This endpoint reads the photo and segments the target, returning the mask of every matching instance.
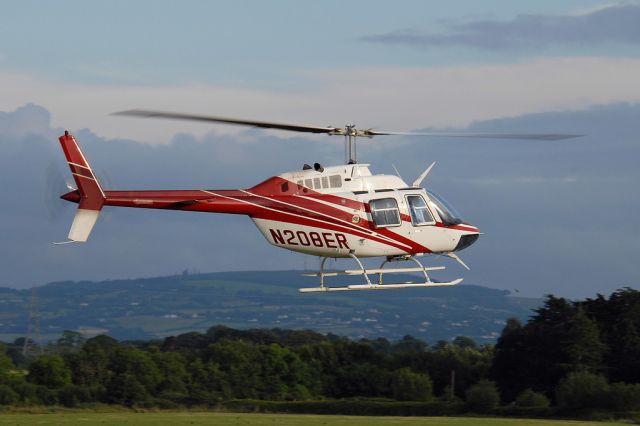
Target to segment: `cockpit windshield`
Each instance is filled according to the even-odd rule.
[[[428,196],[432,203],[432,205],[436,210],[442,221],[444,225],[451,226],[456,225],[462,223],[463,221],[460,215],[455,208],[439,195],[432,191],[427,191]]]

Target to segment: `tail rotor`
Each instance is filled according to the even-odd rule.
[[[48,218],[50,222],[58,222],[68,208],[68,204],[61,199],[60,196],[65,193],[76,189],[70,182],[66,180],[61,170],[55,164],[51,163],[47,168],[45,174],[44,190],[43,199]]]

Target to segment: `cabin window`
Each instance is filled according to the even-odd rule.
[[[429,224],[433,224],[435,222],[431,214],[423,197],[419,195],[409,195],[406,197],[413,225],[416,226]]]
[[[314,185],[315,189],[322,189],[320,178],[314,178]]]
[[[322,176],[322,187],[325,188],[329,188],[328,177],[324,176],[323,178]]]
[[[305,186],[308,188],[313,188],[313,180],[311,179],[307,179],[303,182],[305,182]]]
[[[342,183],[341,176],[339,175],[330,175],[329,178],[330,187],[333,188],[340,188]]]
[[[370,200],[369,204],[373,221],[378,228],[384,227],[399,226],[401,223],[397,202],[394,198],[383,198],[385,199]]]

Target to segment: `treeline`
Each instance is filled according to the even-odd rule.
[[[626,412],[640,409],[640,292],[626,288],[609,296],[575,302],[550,296],[525,325],[510,319],[496,345],[477,346],[473,340],[463,337],[429,346],[424,342],[408,336],[395,343],[384,339],[355,341],[334,335],[322,335],[311,331],[271,330],[236,330],[221,326],[212,327],[205,333],[192,332],[158,341],[138,341],[120,342],[104,335],[85,340],[77,333],[65,332],[62,338],[47,347],[46,354],[29,359],[20,356],[24,339],[3,346],[0,352],[0,405],[62,404],[70,407],[97,403],[170,408],[193,406],[251,407],[264,410],[402,414],[451,414],[462,411],[549,415],[578,413],[592,410]]]
[[[511,401],[528,388],[538,391],[552,399],[558,406],[572,410],[640,410],[640,291],[627,288],[614,293],[608,298],[600,295],[596,298],[578,302],[570,302],[565,299],[548,296],[543,306],[537,309],[525,326],[513,319],[508,321],[495,347],[495,355],[489,375],[497,383],[504,401]]]

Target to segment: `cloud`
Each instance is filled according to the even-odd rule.
[[[11,137],[18,137],[30,134],[38,135],[42,135],[46,137],[50,137],[54,135],[50,126],[51,117],[49,111],[42,107],[30,103],[26,105],[18,108],[12,112],[0,112],[0,135]]]
[[[622,5],[613,5],[574,15],[557,16],[549,15],[520,15],[510,21],[481,20],[462,23],[450,23],[442,33],[433,33],[410,29],[363,37],[364,41],[379,43],[407,45],[421,47],[461,46],[484,49],[504,50],[523,49],[540,49],[557,45],[576,45],[591,46],[599,44],[623,44],[636,45],[640,44],[640,4],[624,4]]]
[[[144,108],[308,124],[341,126],[353,122],[362,127],[386,130],[407,130],[429,127],[464,127],[475,121],[541,112],[583,109],[593,105],[620,102],[640,102],[640,86],[636,83],[640,70],[640,59],[592,57],[571,57],[567,58],[546,58],[511,64],[433,67],[410,67],[362,68],[343,70],[327,70],[304,74],[309,90],[285,92],[199,84],[167,86],[98,86],[52,82],[25,75],[0,72],[0,110],[12,110],[30,101],[46,106],[51,112],[53,125],[73,130],[87,128],[106,138],[129,138],[150,143],[168,144],[176,133],[184,132],[202,136],[213,129],[219,134],[236,134],[247,129],[189,122],[136,119],[109,115],[116,111],[134,108]]]

